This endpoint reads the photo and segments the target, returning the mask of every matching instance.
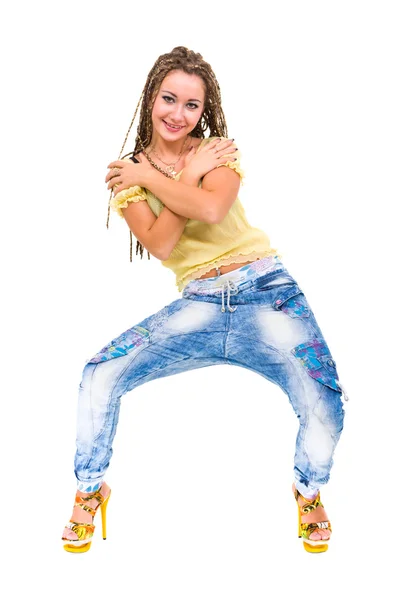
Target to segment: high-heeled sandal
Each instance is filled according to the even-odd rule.
[[[296,488],[294,494],[298,508],[298,537],[303,539],[303,544],[306,551],[313,553],[318,553],[328,551],[328,544],[330,540],[323,539],[317,540],[310,539],[311,534],[318,529],[328,529],[332,532],[331,522],[327,521],[308,523],[302,523],[301,520],[302,515],[308,514],[314,510],[319,506],[324,507],[320,499],[320,491],[314,500],[305,499]],[[304,501],[304,505],[300,506],[298,502],[299,497]]]
[[[78,553],[89,551],[95,527],[92,523],[81,523],[70,521],[65,527],[72,530],[79,538],[75,540],[71,540],[63,536],[62,539],[64,549],[69,552]],[[105,541],[106,537],[106,510],[111,493],[111,489],[106,499],[99,491],[97,491],[92,493],[83,498],[76,494],[74,507],[77,506],[84,510],[94,517],[99,507],[101,508],[102,524],[102,536]],[[99,502],[95,509],[85,503],[94,498]]]

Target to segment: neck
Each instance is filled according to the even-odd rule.
[[[152,139],[150,145],[148,149],[153,148],[164,157],[165,156],[170,156],[177,157],[181,151],[184,145],[187,144],[187,140],[189,136],[187,134],[185,137],[173,142],[169,142],[165,140],[160,136],[157,133],[153,134]]]

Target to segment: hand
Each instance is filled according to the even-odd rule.
[[[140,163],[135,163],[129,159],[118,160],[112,162],[106,167],[110,170],[105,178],[105,182],[108,182],[107,189],[113,188],[114,195],[123,190],[133,186],[138,186],[145,187],[147,181],[153,169],[149,162],[142,153],[140,156]]]
[[[221,140],[217,139],[205,144],[196,152],[197,148],[192,148],[190,152],[186,155],[184,163],[184,168],[194,174],[200,179],[210,171],[227,162],[227,161],[236,160],[234,155],[237,150],[232,140]]]

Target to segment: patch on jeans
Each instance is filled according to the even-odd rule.
[[[321,338],[316,338],[308,342],[299,345],[291,351],[300,361],[311,377],[336,391],[342,391],[338,384],[339,377],[336,368],[336,364],[331,355],[325,340]]]
[[[150,336],[150,331],[139,326],[135,326],[123,333],[103,348],[92,358],[87,362],[92,363],[97,363],[119,357],[127,354],[144,343]]]
[[[303,293],[297,285],[295,285],[280,293],[273,303],[273,305],[276,310],[280,310],[289,316],[293,318],[309,317],[311,312],[307,301]]]
[[[301,299],[297,298],[290,298],[282,307],[282,311],[290,315],[290,316],[295,315],[298,317],[309,317],[310,313],[308,306]]]

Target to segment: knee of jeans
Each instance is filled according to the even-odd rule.
[[[342,431],[344,422],[344,416],[345,412],[343,407],[343,403],[340,392],[333,390],[326,385],[322,390],[319,402],[315,410],[325,427],[328,427],[333,440],[338,439]]]
[[[93,372],[97,365],[93,364],[95,363],[86,362],[83,369],[79,386],[79,390],[82,390],[87,387],[88,383],[92,378],[92,376]]]

